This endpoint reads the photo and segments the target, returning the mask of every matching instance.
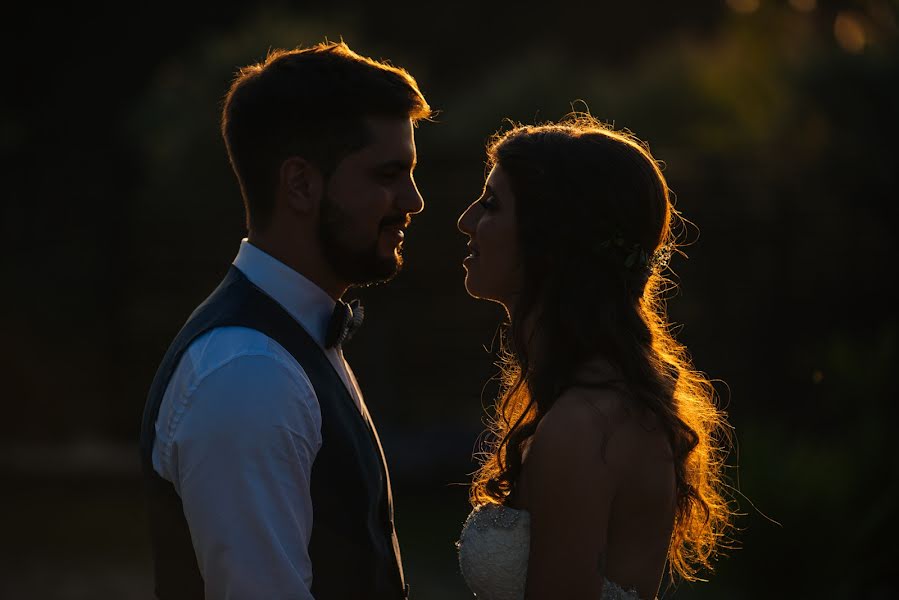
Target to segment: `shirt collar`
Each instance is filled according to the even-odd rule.
[[[277,302],[323,347],[330,318],[336,303],[325,291],[299,273],[252,244],[245,237],[241,242],[239,251],[233,263],[250,281]]]

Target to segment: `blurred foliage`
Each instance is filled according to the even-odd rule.
[[[888,597],[899,498],[891,435],[896,418],[897,313],[894,285],[899,79],[896,1],[706,1],[684,4],[598,3],[577,11],[455,7],[430,17],[410,3],[302,8],[283,2],[218,10],[141,8],[130,18],[82,9],[54,20],[26,11],[11,52],[16,88],[2,99],[0,146],[8,173],[0,227],[8,248],[0,259],[6,279],[0,357],[9,402],[0,430],[9,443],[134,439],[146,389],[165,348],[187,315],[224,273],[243,233],[242,206],[218,133],[220,103],[236,67],[261,59],[268,48],[343,38],[356,50],[409,68],[440,115],[417,131],[420,160],[417,178],[428,208],[413,223],[407,245],[407,269],[390,285],[358,290],[370,317],[348,351],[380,427],[397,483],[399,529],[408,539],[407,561],[420,597],[451,597],[462,589],[452,558],[451,537],[466,511],[462,494],[445,484],[466,481],[483,407],[495,392],[491,348],[501,312],[467,298],[461,284],[464,241],[454,220],[483,184],[484,142],[506,119],[533,123],[582,109],[644,138],[661,161],[684,215],[699,226],[685,260],[674,263],[682,285],[669,307],[699,367],[718,379],[740,444],[735,456],[742,549],[729,552],[708,584],[682,585],[676,598]],[[63,48],[28,49],[47,40],[68,40]]]

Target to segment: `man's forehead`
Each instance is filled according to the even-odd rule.
[[[354,155],[356,160],[361,161],[370,166],[385,163],[396,163],[406,168],[412,168],[416,161],[416,150],[414,140],[413,127],[410,119],[406,119],[391,117],[370,117],[365,119],[369,134],[366,146],[346,157],[351,159]]]
[[[369,132],[371,143],[376,144],[381,143],[414,145],[414,129],[411,120],[406,117],[402,118],[394,117],[379,116],[377,117],[366,117],[365,122]]]

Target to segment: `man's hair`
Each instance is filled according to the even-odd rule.
[[[414,123],[431,115],[431,110],[412,76],[403,69],[357,54],[342,41],[338,43],[321,43],[309,48],[270,51],[264,61],[241,68],[224,99],[221,128],[230,162],[239,182],[247,214],[247,227],[259,231],[268,227],[271,220],[281,164],[289,156],[300,156],[314,164],[327,179],[342,158],[369,143],[369,134],[365,119],[369,117],[411,118]]]

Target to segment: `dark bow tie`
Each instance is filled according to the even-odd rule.
[[[325,340],[325,347],[330,348],[342,345],[352,337],[352,336],[361,325],[364,317],[364,309],[358,300],[353,300],[349,303],[338,300],[330,319],[329,322]]]

